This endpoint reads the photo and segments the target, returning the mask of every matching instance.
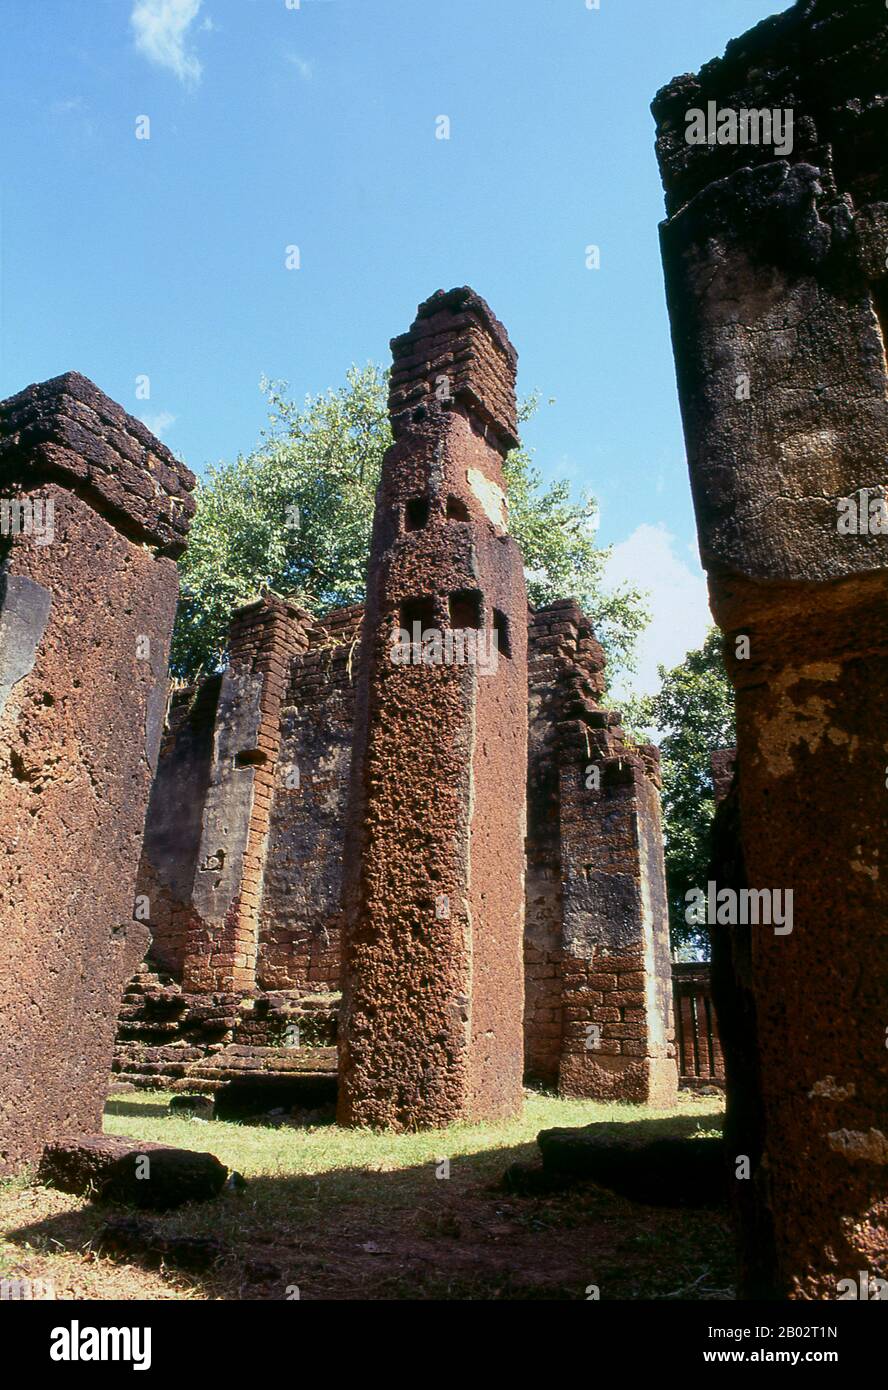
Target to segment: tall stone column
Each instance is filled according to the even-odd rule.
[[[772,926],[748,921],[737,949],[722,952],[732,963],[738,1000],[729,1028],[756,1029],[761,1102],[729,1090],[729,1105],[747,1129],[730,1128],[732,1143],[753,1160],[748,1178],[760,1216],[745,1212],[743,1290],[802,1298],[837,1298],[838,1280],[886,1274],[888,882],[888,709],[888,515],[882,505],[888,456],[888,163],[885,152],[888,81],[888,14],[881,0],[805,0],[731,44],[724,59],[672,83],[656,98],[657,147],[668,199],[662,250],[700,547],[737,697],[740,851],[732,857],[760,902],[776,903],[773,890],[793,894],[791,931]],[[712,139],[699,145],[688,139],[696,113],[710,114]],[[769,141],[738,143],[752,111]],[[742,1054],[732,1073],[754,1086],[756,1070]],[[764,1231],[774,1246],[768,1269],[760,1259]]]
[[[616,712],[590,710],[583,719],[564,726],[560,765],[560,813],[563,892],[562,961],[565,1022],[558,1081],[560,1094],[667,1106],[675,1103],[678,1079],[675,1055],[668,917],[659,798],[659,753],[654,747],[626,748]]]
[[[343,1124],[414,1129],[513,1113],[520,1104],[522,1072],[522,964],[525,786],[527,759],[527,607],[521,556],[507,529],[503,457],[516,442],[515,354],[503,328],[480,297],[463,289],[437,294],[421,306],[410,332],[395,340],[390,406],[395,442],[385,457],[376,504],[361,655],[348,844],[339,1113]],[[415,645],[398,642],[402,631]]]
[[[289,677],[291,657],[309,644],[304,628],[309,616],[277,596],[266,594],[237,610],[231,622],[228,666],[222,677],[217,704],[212,765],[205,797],[184,954],[183,989],[194,992],[237,992],[255,988],[262,882],[281,734],[280,715]]]
[[[145,812],[165,712],[169,642],[178,594],[175,559],[183,550],[193,506],[193,477],[148,430],[77,373],[70,373],[24,391],[0,404],[0,993],[0,1173],[37,1161],[45,1143],[66,1132],[100,1130],[121,994],[147,943],[147,930],[134,920],[134,891]]]
[[[562,1095],[663,1105],[675,1103],[678,1078],[673,1045],[671,962],[659,790],[659,755],[655,748],[628,745],[618,713],[603,708],[605,654],[576,601],[564,598],[534,612],[530,632],[530,729],[527,924],[525,951],[527,977],[526,1046],[529,1075],[557,1085]]]

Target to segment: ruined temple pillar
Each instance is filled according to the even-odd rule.
[[[134,919],[134,891],[146,805],[165,712],[169,644],[178,592],[175,558],[182,553],[193,507],[193,477],[147,429],[75,372],[24,390],[0,406],[0,935],[0,1174],[37,1161],[45,1144],[65,1133],[100,1130],[121,994],[147,943],[148,931]]]
[[[627,743],[618,713],[603,708],[605,655],[588,618],[573,599],[562,599],[533,612],[530,630],[530,754],[528,772],[528,859],[525,958],[527,975],[526,1046],[528,1075],[557,1087],[562,1095],[663,1105],[675,1103],[678,1079],[674,1050],[670,945],[661,816],[658,750]]]
[[[236,610],[231,622],[228,665],[222,676],[217,701],[212,762],[203,807],[184,952],[183,989],[192,992],[238,992],[255,988],[262,883],[281,736],[280,717],[293,655],[306,648],[308,615],[279,597],[267,593]]]
[[[725,1048],[728,1067],[730,1144],[752,1161],[742,1226],[742,1293],[836,1299],[840,1280],[888,1274],[886,1081],[888,998],[888,705],[888,522],[883,502],[888,454],[888,159],[888,13],[881,0],[805,0],[731,44],[723,60],[675,81],[657,96],[658,153],[668,200],[662,247],[681,402],[702,556],[737,698],[739,839],[736,854],[721,845],[717,857],[765,903],[781,909],[782,928],[756,921],[714,928],[738,940],[718,948],[734,978]],[[742,111],[779,113],[780,141],[740,144],[729,137]],[[695,111],[725,113],[707,144],[689,141]],[[743,1052],[743,1037],[756,1035],[757,1067]]]
[[[562,883],[562,964],[565,1023],[557,1086],[562,1095],[637,1102],[666,1107],[676,1102],[678,1077],[675,1055],[668,914],[659,795],[659,753],[654,747],[627,748],[616,712],[590,710],[583,719],[563,726],[560,766],[560,812]]]
[[[515,353],[503,328],[477,294],[463,289],[437,294],[421,306],[410,332],[394,340],[390,408],[395,441],[385,456],[376,503],[361,654],[348,843],[340,1059],[340,1120],[347,1124],[412,1129],[513,1114],[520,1106],[522,1074],[522,961],[527,699],[527,605],[520,552],[508,534],[503,459],[516,442]]]

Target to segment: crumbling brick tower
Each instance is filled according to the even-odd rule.
[[[522,960],[527,700],[527,605],[520,552],[507,533],[503,457],[516,442],[515,352],[487,305],[468,288],[438,293],[420,307],[410,332],[394,340],[390,411],[395,441],[385,457],[374,517],[356,721],[345,906],[339,1115],[344,1124],[413,1129],[514,1113],[520,1104],[522,1072]],[[420,664],[394,660],[397,631],[439,634],[409,652]],[[494,635],[492,660],[477,657]]]
[[[74,372],[23,391],[0,405],[0,548],[0,1047],[0,1173],[39,1159],[43,1145],[61,1133],[100,1130],[121,994],[148,942],[148,930],[134,920],[134,889],[147,799],[165,713],[169,643],[178,592],[175,558],[184,550],[195,480],[147,430],[84,378]]]
[[[575,601],[561,600],[532,614],[529,645],[530,743],[528,802],[526,944],[526,1058],[528,1074],[558,1087],[560,1094],[666,1105],[675,1102],[678,1074],[674,1056],[668,918],[659,799],[659,757],[656,748],[627,745],[618,714],[603,707],[605,655]]]
[[[668,199],[662,249],[695,507],[714,613],[726,635],[730,674],[737,694],[740,854],[750,888],[794,892],[792,932],[780,935],[767,925],[749,926],[748,972],[754,1019],[743,1002],[734,1012],[756,1036],[761,1102],[730,1089],[757,1083],[748,1058],[726,1055],[730,1107],[744,1117],[745,1132],[731,1129],[731,1144],[754,1160],[750,1182],[758,1212],[744,1218],[743,1291],[835,1299],[837,1279],[886,1271],[886,1046],[888,955],[888,707],[888,536],[881,506],[888,453],[888,159],[888,13],[882,0],[805,0],[731,44],[723,60],[675,81],[657,96],[658,153]],[[710,110],[791,111],[792,149],[746,143],[688,143],[687,112]],[[773,1255],[763,1268],[757,1243],[773,1227]]]
[[[292,655],[309,645],[304,632],[305,613],[281,599],[266,595],[238,609],[231,624],[228,667],[221,677],[215,713],[214,752],[202,808],[197,853],[191,884],[184,887],[190,908],[184,954],[183,983],[186,990],[197,992],[250,990],[255,986],[259,939],[259,910],[281,734],[280,714]]]

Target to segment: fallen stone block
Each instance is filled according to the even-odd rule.
[[[203,1119],[213,1119],[214,1105],[212,1097],[192,1094],[176,1094],[171,1097],[169,1104],[170,1112]]]
[[[97,1200],[115,1201],[145,1209],[166,1210],[188,1202],[216,1197],[224,1187],[228,1170],[214,1155],[116,1136],[95,1135],[64,1137],[45,1147],[38,1171],[38,1180],[68,1192],[91,1196]]]
[[[692,1138],[672,1137],[644,1140],[616,1135],[612,1125],[592,1125],[576,1129],[553,1129],[540,1132],[537,1141],[542,1154],[544,1173],[590,1180],[629,1199],[651,1205],[677,1207],[703,1207],[719,1205],[727,1201],[727,1183],[723,1140],[719,1138]]]

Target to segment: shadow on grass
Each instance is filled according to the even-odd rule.
[[[228,1191],[214,1201],[139,1219],[146,1233],[145,1248],[127,1256],[128,1262],[158,1267],[152,1240],[164,1241],[168,1268],[176,1267],[175,1241],[197,1237],[218,1241],[218,1259],[204,1274],[187,1276],[199,1297],[272,1300],[296,1297],[339,1300],[584,1300],[588,1284],[599,1285],[602,1299],[732,1297],[732,1246],[725,1212],[644,1207],[586,1181],[561,1192],[526,1197],[505,1192],[499,1181],[511,1163],[535,1163],[540,1155],[534,1140],[460,1155],[449,1134],[449,1177],[440,1160],[395,1168],[372,1164],[334,1168],[313,1174],[267,1174],[251,1178],[242,1194]],[[89,1204],[78,1210],[31,1222],[10,1233],[7,1239],[52,1253],[96,1250],[106,1221],[126,1213],[121,1207]],[[720,1128],[721,1114],[615,1121],[614,1128],[644,1139]],[[212,1148],[212,1124],[203,1127],[195,1147]]]
[[[610,1137],[629,1140],[635,1144],[663,1138],[689,1139],[703,1131],[721,1135],[723,1123],[723,1113],[718,1109],[709,1113],[673,1115],[663,1118],[617,1119],[593,1122],[591,1126],[551,1126],[552,1129],[569,1131],[592,1128]]]
[[[170,1113],[168,1103],[152,1103],[128,1101],[112,1095],[107,1101],[104,1114],[113,1116],[142,1118],[149,1117],[168,1117]]]

